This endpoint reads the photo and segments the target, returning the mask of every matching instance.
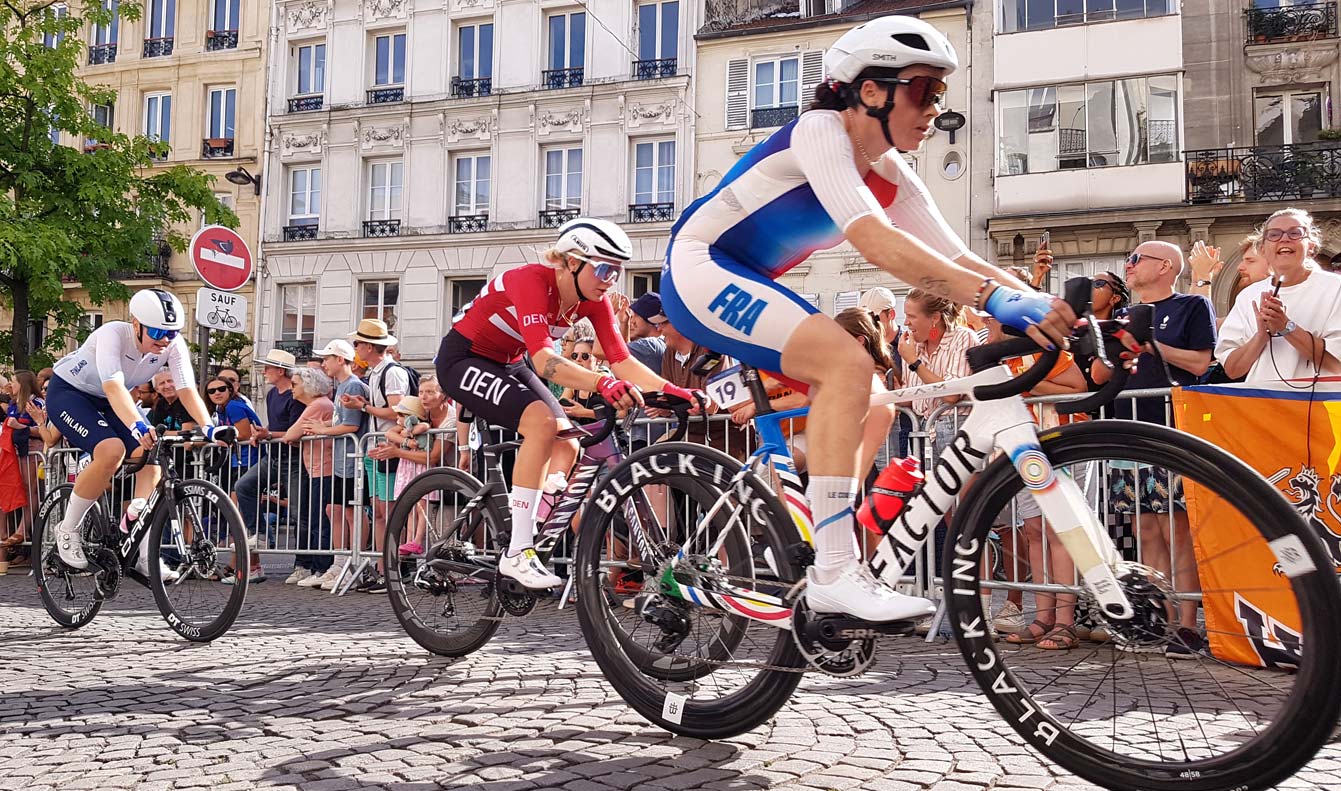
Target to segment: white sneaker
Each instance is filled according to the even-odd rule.
[[[64,563],[72,568],[82,570],[88,567],[89,563],[84,553],[78,529],[67,532],[63,523],[56,526],[56,543],[59,556]]]
[[[341,577],[348,565],[348,561],[347,563],[333,565],[326,575],[330,578],[325,580],[317,587],[324,591],[332,591],[335,589],[337,582]]]
[[[1007,601],[992,620],[992,626],[999,631],[1009,633],[1021,633],[1027,628],[1021,609],[1013,602]]]
[[[875,579],[864,564],[854,562],[845,568],[838,578],[827,584],[817,584],[813,566],[809,571],[806,592],[807,603],[813,612],[828,614],[845,614],[865,621],[882,622],[919,618],[935,614],[936,606],[930,600],[905,595],[893,590]]]
[[[302,567],[296,567],[290,575],[284,580],[284,584],[289,585],[297,584],[314,575],[311,571]]]
[[[320,574],[310,574],[296,583],[297,587],[310,588],[315,588],[320,586],[329,579],[333,579],[333,576],[338,570],[337,566],[333,564],[327,571]]]
[[[160,559],[159,563],[160,567],[160,577],[164,584],[170,584],[177,581],[180,577],[180,573],[161,560]]]
[[[534,550],[529,548],[514,556],[504,555],[499,559],[498,568],[499,573],[520,583],[523,587],[533,590],[543,590],[563,585],[563,580],[550,572],[539,559]]]

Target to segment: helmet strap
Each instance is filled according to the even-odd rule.
[[[572,272],[574,288],[578,296],[579,302],[590,300],[582,291],[578,277],[588,263],[587,261],[582,259],[571,256],[580,262],[578,268]]]
[[[887,143],[891,148],[895,146],[891,133],[889,123],[889,116],[894,106],[894,99],[896,86],[890,85],[886,87],[886,98],[884,104],[878,107],[872,107],[865,104],[858,95],[858,100],[867,115],[880,120],[882,132]]]

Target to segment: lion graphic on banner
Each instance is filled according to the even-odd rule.
[[[1330,489],[1324,497],[1321,488],[1321,478],[1315,468],[1303,465],[1287,482],[1283,492],[1300,515],[1308,521],[1327,549],[1336,568],[1341,572],[1341,512],[1337,511],[1341,503],[1341,474],[1333,474],[1330,479]],[[1268,478],[1274,485],[1291,473],[1292,469],[1287,466]],[[1274,569],[1278,575],[1281,571],[1278,564]]]

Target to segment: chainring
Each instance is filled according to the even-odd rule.
[[[872,638],[848,641],[841,647],[828,647],[805,637],[806,627],[817,617],[806,603],[803,588],[806,581],[802,580],[792,592],[793,619],[791,633],[798,649],[809,665],[827,675],[846,678],[862,675],[873,666],[876,656],[876,640]]]
[[[95,596],[103,601],[109,601],[115,598],[119,591],[124,574],[120,559],[114,551],[104,546],[86,547],[86,553],[91,566],[98,567],[94,575],[96,587]]]
[[[515,594],[506,592],[496,587],[495,591],[498,601],[503,610],[512,616],[521,617],[528,615],[535,607],[537,600],[536,596],[532,594]]]

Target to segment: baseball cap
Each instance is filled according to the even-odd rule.
[[[355,352],[351,343],[343,339],[333,339],[323,348],[313,353],[314,357],[320,359],[330,355],[335,355],[352,362],[355,358]]]
[[[896,308],[897,303],[893,294],[887,287],[876,287],[865,292],[859,300],[859,307],[878,314],[886,310]]]
[[[660,295],[656,292],[647,292],[632,303],[631,310],[649,323],[658,324],[666,322],[667,318],[664,314]]]

